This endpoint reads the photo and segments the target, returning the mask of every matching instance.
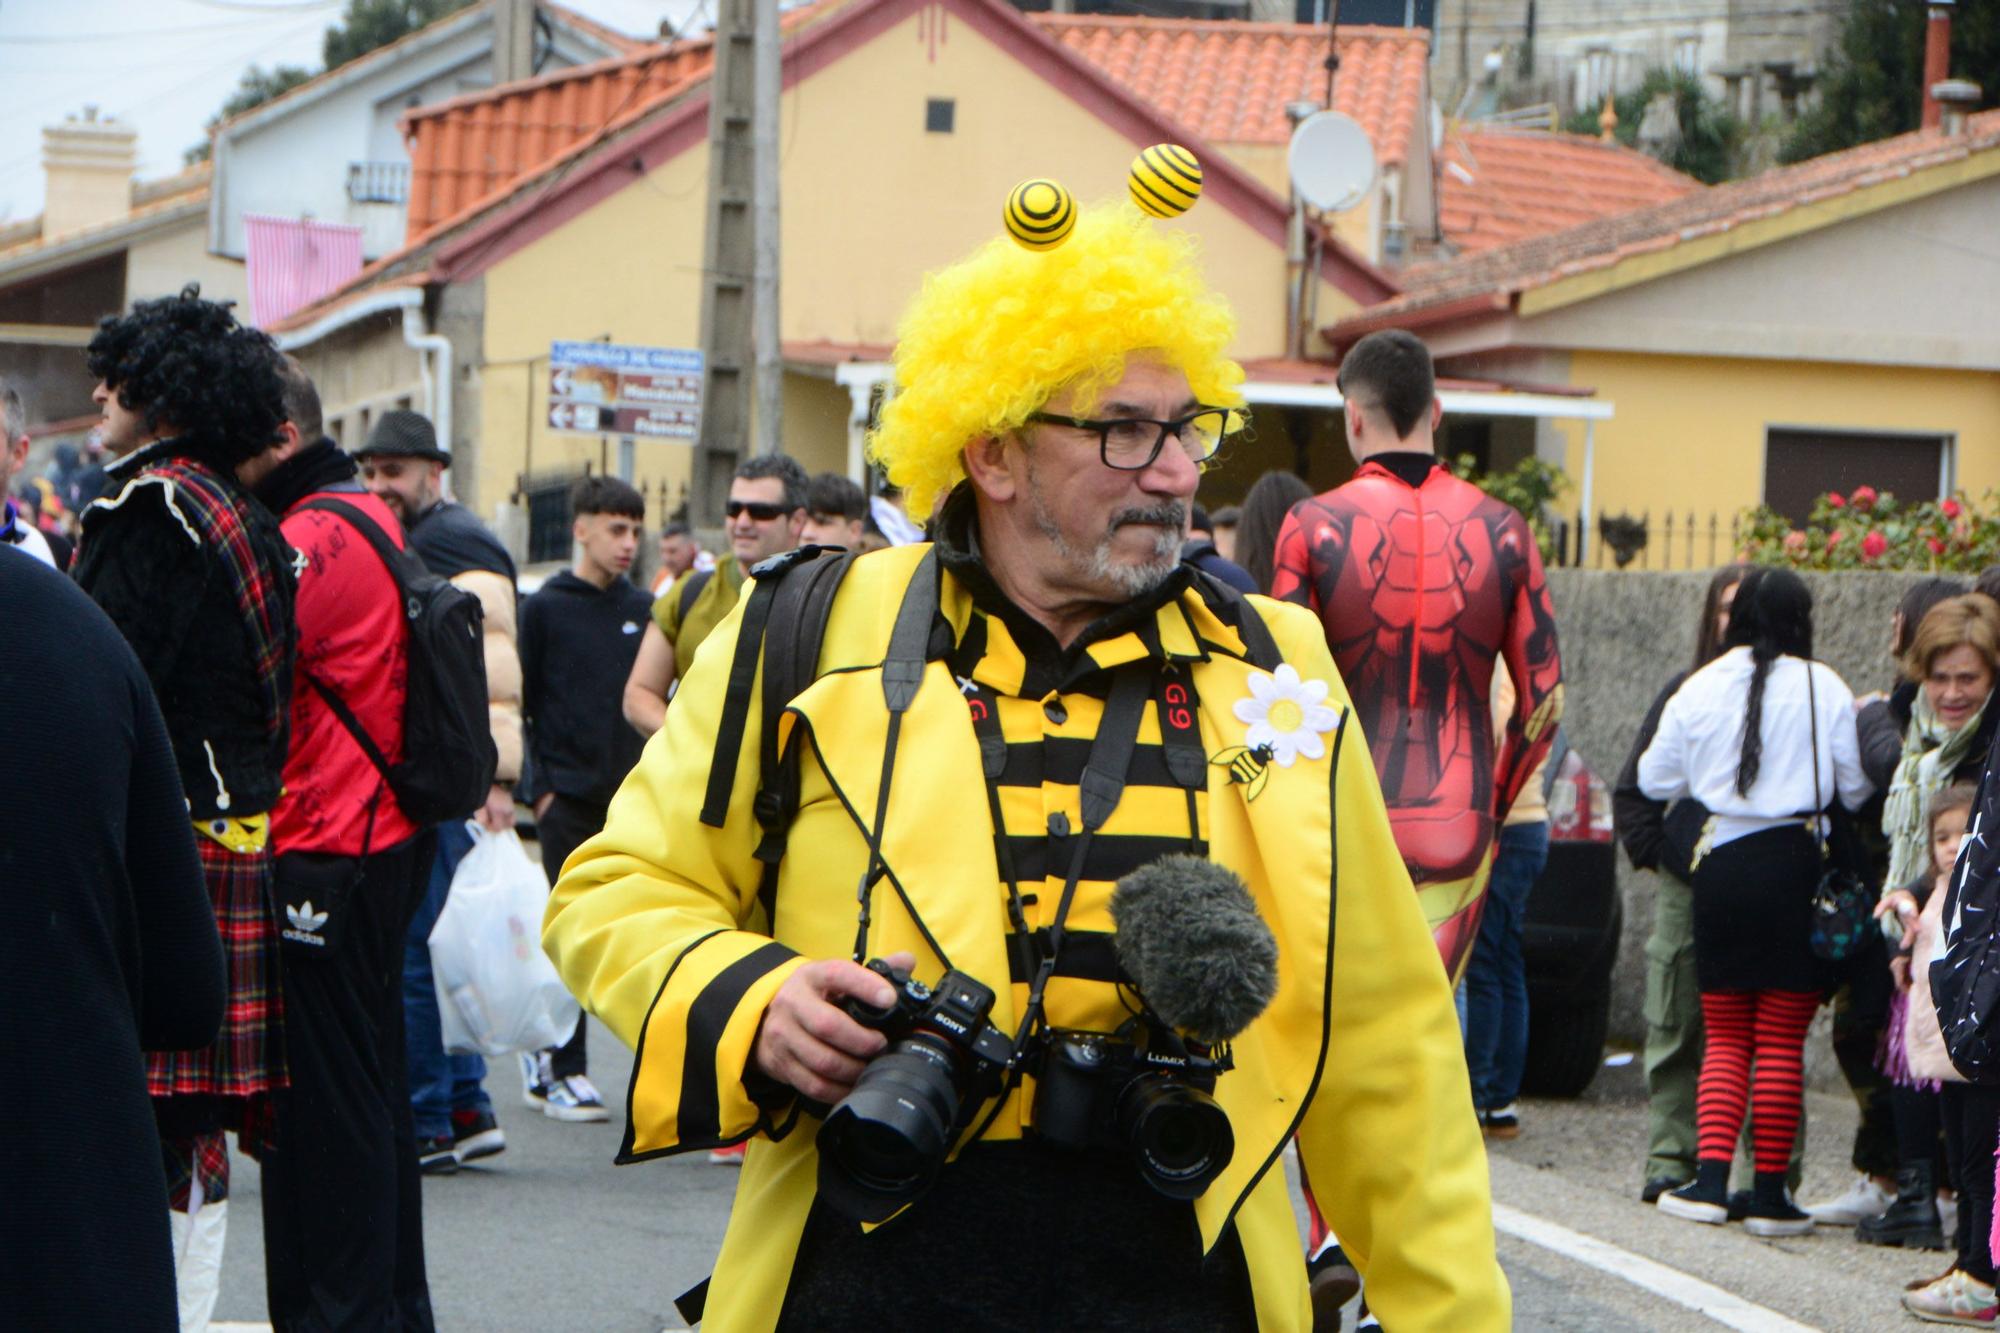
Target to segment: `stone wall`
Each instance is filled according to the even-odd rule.
[[[1566,683],[1564,724],[1570,741],[1607,783],[1614,782],[1647,708],[1668,677],[1691,663],[1700,608],[1710,573],[1649,573],[1560,569],[1548,574],[1557,616]],[[1922,575],[1843,572],[1805,575],[1815,598],[1815,654],[1835,668],[1857,694],[1888,687],[1894,672],[1886,650],[1890,618],[1905,588]],[[1636,1043],[1643,1039],[1644,944],[1651,927],[1653,876],[1633,870],[1621,852],[1618,858],[1620,887],[1625,902],[1625,926],[1615,978],[1610,1028],[1614,1039]]]

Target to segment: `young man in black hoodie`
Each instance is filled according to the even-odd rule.
[[[644,499],[630,484],[604,476],[586,476],[571,495],[576,555],[571,569],[557,574],[521,605],[520,637],[529,785],[544,864],[552,883],[573,849],[603,828],[609,801],[639,757],[645,741],[622,716],[623,691],[649,617],[652,598],[626,578],[638,550],[644,519]],[[544,1114],[562,1121],[605,1120],[608,1114],[587,1077],[584,1019],[580,1015],[574,1033],[561,1047],[522,1057],[525,1082],[554,1089],[543,1105]]]

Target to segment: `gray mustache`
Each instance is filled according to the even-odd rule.
[[[1111,525],[1114,530],[1123,526],[1134,525],[1156,526],[1177,530],[1184,528],[1188,517],[1186,506],[1178,502],[1169,502],[1156,506],[1123,510],[1115,515]]]

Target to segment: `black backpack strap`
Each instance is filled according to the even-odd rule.
[[[763,834],[755,855],[764,866],[762,895],[768,907],[775,892],[777,867],[785,852],[787,831],[799,801],[799,773],[796,742],[780,750],[777,737],[785,708],[817,678],[819,656],[837,589],[858,554],[850,552],[813,561],[784,580],[774,598],[772,615],[764,640],[764,683],[761,694],[760,779],[754,809]]]
[[[676,587],[677,614],[680,622],[684,625],[694,603],[713,575],[714,570],[690,570]]]
[[[308,674],[304,678],[319,694],[331,710],[361,748],[384,779],[390,779],[390,765],[379,748],[362,726],[358,718],[344,701],[329,687],[316,677]]]
[[[333,513],[345,519],[357,529],[389,570],[400,589],[404,589],[403,569],[405,560],[414,558],[407,548],[396,546],[379,524],[362,509],[346,501],[327,495],[320,495],[300,503],[293,510],[307,509]]]
[[[738,767],[759,660],[777,592],[791,571],[834,548],[807,545],[759,563],[750,572],[755,581],[743,614],[735,647],[699,822],[715,828],[723,828]]]

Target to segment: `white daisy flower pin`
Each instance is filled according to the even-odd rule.
[[[1324,680],[1302,680],[1292,664],[1280,664],[1272,674],[1253,672],[1248,681],[1251,697],[1238,700],[1233,706],[1234,717],[1248,725],[1244,744],[1253,751],[1269,750],[1270,761],[1281,767],[1290,767],[1300,755],[1316,761],[1327,753],[1323,736],[1333,729],[1339,719],[1338,709],[1325,703],[1330,687]]]

